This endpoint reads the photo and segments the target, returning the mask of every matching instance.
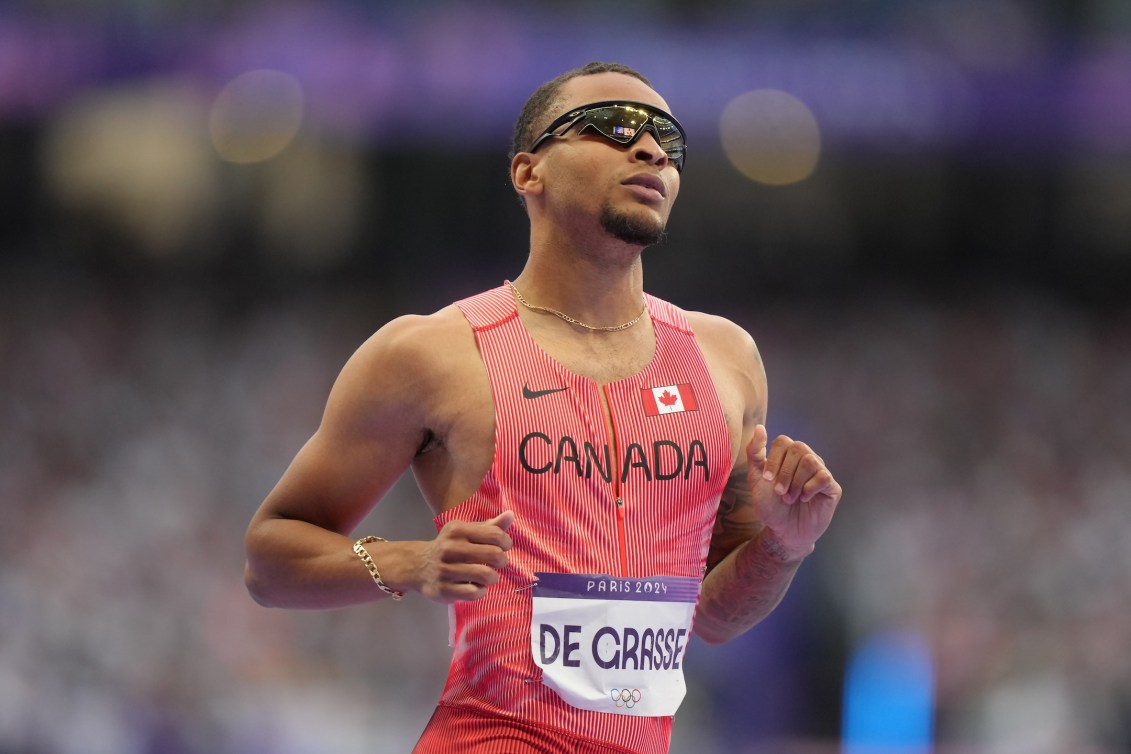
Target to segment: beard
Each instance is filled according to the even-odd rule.
[[[616,210],[607,202],[601,209],[600,222],[603,229],[615,238],[625,243],[642,247],[660,243],[666,236],[665,226],[661,221],[636,214]]]

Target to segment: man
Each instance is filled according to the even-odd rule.
[[[735,638],[771,612],[830,521],[842,491],[820,457],[805,444],[780,435],[767,447],[765,373],[753,341],[739,326],[718,317],[681,310],[643,293],[642,249],[660,239],[679,188],[686,141],[667,104],[640,73],[617,64],[593,63],[550,81],[533,94],[516,126],[511,178],[531,220],[530,254],[516,280],[427,316],[404,316],[384,326],[350,358],[330,394],[322,423],[255,514],[247,533],[246,585],[264,605],[306,608],[335,607],[412,593],[453,606],[453,665],[440,704],[416,748],[416,752],[667,752],[674,710],[684,694],[682,664],[690,629],[711,644]],[[347,537],[409,465],[434,512],[439,534],[429,542]]]

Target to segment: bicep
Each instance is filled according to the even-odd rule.
[[[260,520],[275,518],[301,520],[341,534],[351,531],[406,470],[423,442],[425,426],[418,365],[400,360],[395,346],[379,340],[360,349],[344,367],[331,392],[319,428],[302,447],[255,515]]]
[[[767,404],[767,383],[765,370],[758,348],[749,334],[725,320],[718,320],[709,345],[718,365],[716,369],[726,388],[720,394],[732,416],[739,417],[733,468],[721,497],[713,528],[707,563],[708,572],[737,547],[757,536],[763,527],[753,506],[753,498],[747,477],[748,466],[747,451],[757,426],[766,422]]]

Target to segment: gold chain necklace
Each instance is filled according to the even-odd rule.
[[[507,280],[507,284],[511,287],[517,300],[525,307],[531,310],[552,314],[569,323],[591,331],[608,332],[615,332],[627,329],[638,323],[648,309],[645,301],[640,312],[635,318],[622,324],[613,326],[593,326],[578,320],[556,309],[530,304],[511,281]]]

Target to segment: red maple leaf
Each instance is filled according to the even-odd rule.
[[[666,406],[673,406],[679,398],[666,389],[659,397],[659,401]]]

